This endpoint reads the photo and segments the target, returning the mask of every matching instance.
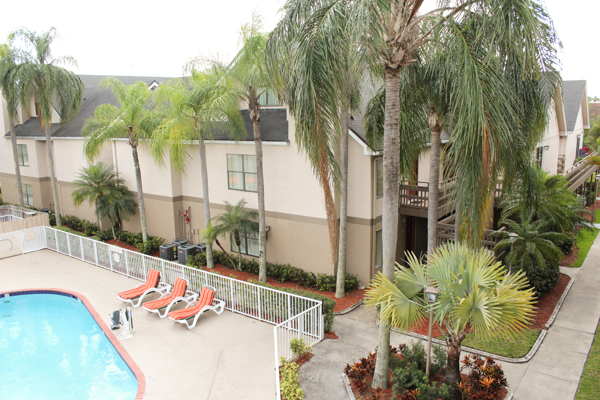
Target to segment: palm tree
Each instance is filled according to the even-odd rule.
[[[499,231],[493,234],[503,239],[494,246],[494,251],[503,251],[508,252],[503,262],[509,265],[509,271],[514,268],[525,272],[536,292],[540,296],[554,286],[558,278],[558,269],[559,261],[563,254],[556,243],[569,239],[565,234],[548,230],[552,222],[544,219],[533,220],[533,215],[520,213],[520,223],[510,219],[504,219],[501,223],[507,227],[507,231]],[[554,279],[549,282],[544,281],[542,286],[537,286],[533,278],[538,275],[540,271],[544,271],[550,268],[555,269]]]
[[[321,2],[317,2],[304,9],[304,5],[290,2],[286,7],[286,15],[273,32],[267,44],[267,65],[280,95],[289,105],[296,122],[296,139],[300,146],[307,154],[324,191],[333,265],[337,262],[336,297],[344,297],[344,283],[346,264],[348,158],[348,135],[351,113],[358,109],[360,98],[360,83],[365,70],[357,63],[356,51],[341,33],[345,31],[346,12],[337,15],[335,8],[324,7],[320,10]],[[335,205],[331,191],[331,182],[340,196],[340,222],[338,231]],[[335,158],[339,146],[339,163]]]
[[[568,189],[569,185],[568,179],[561,175],[551,175],[537,166],[531,166],[523,172],[520,180],[516,181],[511,191],[504,196],[502,218],[507,219],[521,220],[522,215],[529,216],[531,222],[538,221],[544,221],[549,225],[547,229],[570,235],[579,226],[591,227],[591,222],[581,215],[590,214],[580,203],[576,195]]]
[[[264,193],[263,159],[262,142],[260,127],[260,96],[270,88],[270,82],[265,63],[265,47],[268,35],[260,32],[262,28],[262,21],[259,15],[253,14],[251,23],[242,27],[241,37],[242,47],[235,57],[231,64],[231,71],[240,91],[241,97],[248,104],[250,117],[253,129],[256,159],[258,210],[259,220],[259,282],[266,283],[267,279],[265,202]]]
[[[386,326],[391,326],[401,330],[406,329],[423,321],[428,310],[433,309],[434,319],[442,331],[448,348],[448,360],[444,383],[456,389],[456,385],[460,380],[460,360],[461,344],[469,328],[474,335],[500,336],[512,336],[527,326],[533,316],[534,295],[532,289],[526,289],[528,283],[523,272],[506,274],[500,262],[496,262],[493,255],[485,249],[472,250],[461,244],[444,244],[436,249],[428,258],[426,264],[422,262],[412,253],[407,254],[408,268],[397,266],[394,281],[379,273],[369,287],[366,294],[366,303],[368,307],[380,307],[380,320],[387,322]],[[438,288],[440,292],[435,302],[429,306],[423,291],[428,287]]]
[[[201,173],[205,224],[208,229],[210,222],[210,209],[205,140],[213,138],[215,133],[224,130],[231,136],[238,138],[245,129],[238,107],[238,92],[233,87],[231,80],[227,75],[225,67],[213,61],[204,72],[197,71],[193,65],[189,65],[191,75],[185,82],[180,80],[170,82],[158,88],[157,95],[158,100],[165,108],[162,123],[158,126],[152,139],[151,153],[160,165],[168,149],[171,164],[179,171],[185,173],[191,156],[190,151],[193,145],[193,141],[198,140],[201,165]],[[206,251],[207,266],[214,269],[214,263],[210,239]]]
[[[113,168],[101,162],[86,167],[83,167],[78,175],[78,179],[72,182],[79,188],[72,192],[73,202],[77,207],[87,200],[90,205],[95,204],[95,212],[97,219],[98,226],[100,227],[100,218],[102,215],[99,211],[99,202],[104,196],[114,197],[114,192],[118,191],[119,186],[124,186],[124,180],[119,178],[116,173],[113,172]]]
[[[18,84],[19,99],[22,106],[28,110],[33,99],[41,129],[46,139],[47,156],[54,202],[57,226],[61,226],[60,215],[61,211],[57,193],[50,130],[54,113],[59,115],[61,125],[66,124],[78,114],[81,106],[84,90],[84,86],[80,78],[74,73],[59,66],[61,64],[76,66],[76,61],[71,57],[66,56],[53,59],[50,47],[57,35],[56,29],[52,27],[49,31],[38,34],[25,28],[21,28],[14,31],[9,35],[9,39],[16,65],[12,80]]]
[[[0,90],[7,104],[7,111],[9,124],[11,135],[11,142],[12,146],[19,201],[20,206],[23,207],[24,203],[20,170],[18,156],[18,150],[16,138],[16,134],[15,121],[18,117],[18,90],[15,79],[12,75],[15,71],[14,57],[8,46],[4,44],[0,44]]]
[[[253,210],[249,210],[245,208],[246,201],[242,199],[235,205],[231,205],[229,202],[225,201],[226,208],[225,212],[213,218],[212,234],[216,237],[230,233],[231,240],[236,246],[239,258],[238,265],[238,269],[241,270],[242,235],[246,236],[248,232],[256,232],[259,228],[259,224],[254,221],[258,216],[258,212]]]
[[[84,146],[84,152],[88,160],[93,161],[100,155],[105,145],[118,138],[127,138],[132,151],[135,173],[143,242],[148,240],[141,174],[138,153],[138,146],[149,146],[148,142],[159,121],[158,115],[150,110],[151,92],[145,82],[140,82],[127,86],[115,77],[108,77],[103,79],[101,83],[105,88],[109,88],[116,97],[118,102],[118,107],[110,104],[102,104],[96,109],[93,117],[89,117],[85,122],[82,129],[82,133],[86,138]]]
[[[135,214],[137,208],[138,208],[133,195],[128,189],[123,182],[123,184],[118,186],[108,194],[99,198],[98,200],[97,211],[101,217],[108,217],[111,223],[111,229],[113,234],[113,238],[117,239],[115,228],[119,230],[122,228],[122,221],[128,221],[130,217]]]

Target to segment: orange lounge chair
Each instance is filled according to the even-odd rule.
[[[188,302],[188,307],[180,310],[172,311],[168,313],[169,318],[176,322],[185,323],[190,330],[195,327],[199,317],[205,312],[211,310],[219,315],[223,313],[225,303],[221,300],[214,299],[214,295],[215,289],[210,286],[203,286],[200,296],[195,305],[189,306],[194,302]],[[190,326],[190,321],[192,322]]]
[[[145,296],[155,293],[160,293],[162,298],[172,286],[168,284],[160,281],[160,272],[150,268],[145,283],[138,286],[136,288],[125,291],[118,294],[118,298],[125,302],[130,303],[135,308],[140,306]]]
[[[178,277],[169,296],[145,303],[142,307],[151,312],[156,313],[162,318],[166,317],[172,306],[182,301],[190,302],[196,300],[198,296],[196,293],[187,290],[188,281]]]

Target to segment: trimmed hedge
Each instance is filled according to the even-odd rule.
[[[292,282],[307,288],[323,291],[333,291],[336,287],[336,276],[332,275],[328,275],[320,273],[316,275],[311,272],[307,272],[299,268],[286,264],[273,263],[267,262],[267,276],[281,282]],[[242,258],[241,271],[258,275],[259,271],[259,263],[255,260]],[[203,253],[188,257],[187,265],[197,268],[201,268],[206,266],[206,255]],[[345,292],[351,292],[358,288],[358,281],[357,276],[346,273],[345,282]],[[213,255],[214,263],[225,265],[230,264],[229,260],[225,254],[219,251],[213,251]]]

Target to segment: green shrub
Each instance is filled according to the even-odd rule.
[[[547,261],[546,266],[541,268],[536,265],[533,265],[525,270],[526,275],[537,296],[540,297],[554,287],[557,283],[560,272],[558,263],[552,263]]]
[[[55,229],[59,230],[76,235],[84,237],[86,237],[85,235],[70,228],[65,226],[61,226],[63,227],[55,227]]]
[[[281,397],[287,400],[302,400],[304,397],[304,392],[299,386],[299,365],[294,362],[288,363],[284,361],[286,360],[282,357],[280,361],[282,365],[280,369],[280,383]]]
[[[98,235],[101,241],[105,242],[113,239],[113,236],[112,229],[108,228],[109,229],[105,229],[98,232]]]
[[[159,246],[164,242],[164,239],[159,237],[151,237],[150,235],[147,242],[136,243],[137,250],[141,252],[141,253],[150,255],[158,251],[159,250]]]
[[[336,277],[332,275],[320,274],[316,275],[311,272],[306,272],[299,268],[286,264],[273,263],[267,262],[267,276],[280,282],[292,282],[304,287],[324,291],[333,291],[336,287]],[[242,258],[241,267],[241,271],[258,275],[259,271],[259,263],[254,259],[248,259]],[[357,276],[346,273],[345,278],[345,292],[350,293],[358,288],[358,280]],[[187,265],[197,268],[201,268],[206,265],[206,260],[205,255],[197,255],[192,259],[188,259]],[[213,259],[215,264],[227,265],[231,264],[228,258],[223,252],[217,251],[213,251]]]
[[[306,355],[311,351],[312,351],[312,347],[304,343],[304,342],[303,338],[294,338],[290,340],[290,348],[293,354],[297,357],[302,357]]]
[[[572,253],[575,240],[575,236],[573,236],[563,240],[557,240],[555,243],[556,245],[561,251],[564,255],[568,255]]]

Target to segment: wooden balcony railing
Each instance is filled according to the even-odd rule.
[[[438,223],[437,234],[437,246],[449,242],[453,242],[455,239],[455,224]],[[485,247],[491,251],[495,246],[501,239],[495,236],[493,236],[494,230],[486,230],[484,237],[481,243],[483,247]],[[497,231],[503,231],[506,229],[503,227]]]

